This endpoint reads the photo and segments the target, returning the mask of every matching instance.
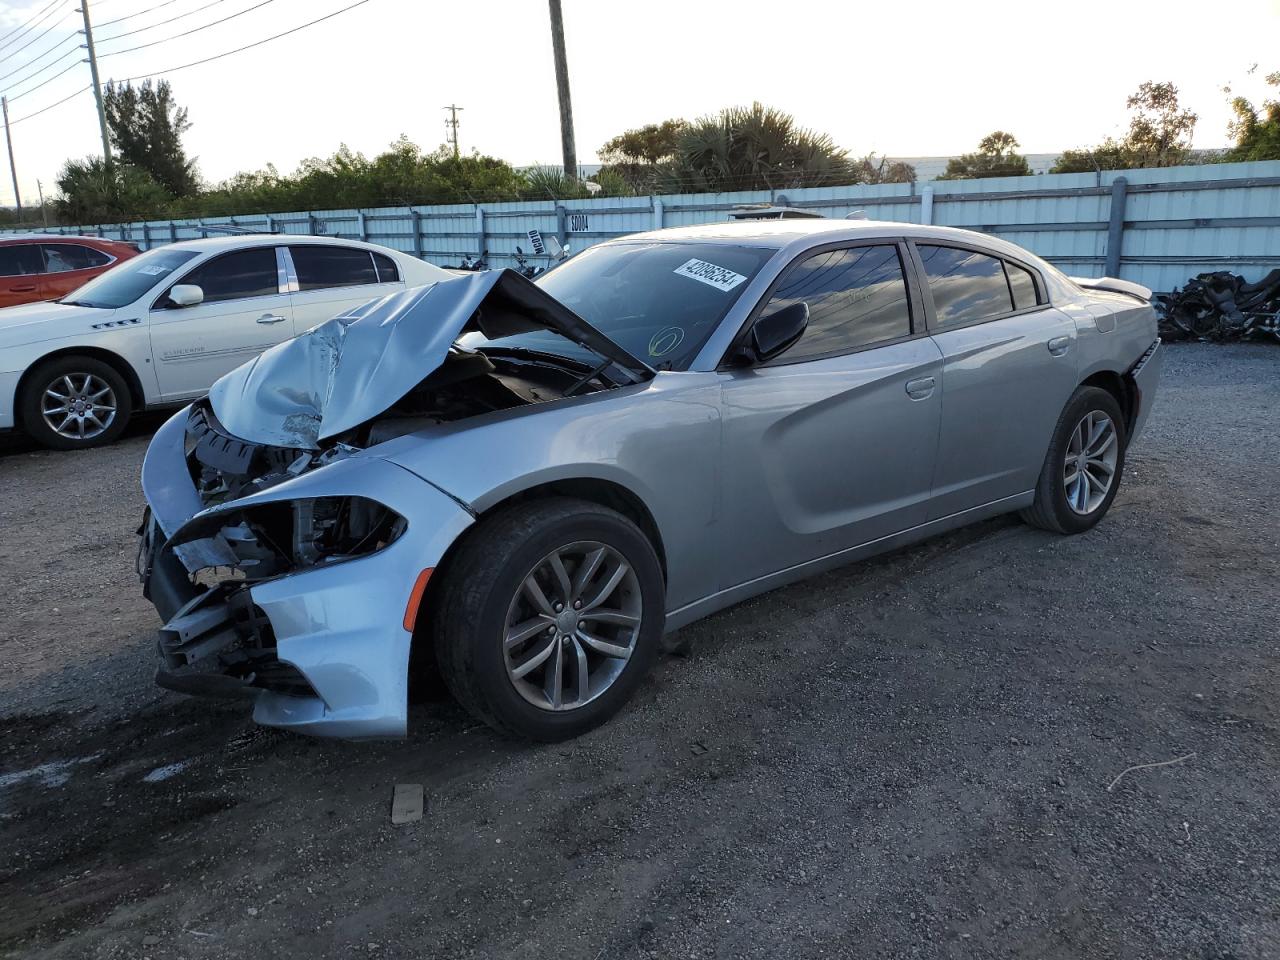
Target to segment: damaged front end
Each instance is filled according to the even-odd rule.
[[[331,450],[325,456],[239,440],[224,431],[206,402],[191,406],[184,425],[183,463],[203,510],[167,537],[149,512],[142,525],[138,569],[145,593],[167,620],[157,639],[161,662],[156,679],[160,685],[183,693],[251,698],[263,689],[289,695],[314,695],[314,690],[294,666],[280,659],[271,620],[252,601],[254,585],[372,555],[396,542],[408,528],[405,516],[366,496],[307,496],[254,499],[316,467],[335,462],[343,454]]]
[[[378,300],[272,349],[217,382],[209,395],[173,417],[155,435],[144,462],[142,482],[148,505],[137,562],[145,593],[166,621],[158,636],[158,684],[189,694],[252,697],[258,721],[325,735],[353,737],[403,735],[407,705],[407,676],[416,586],[473,519],[466,507],[412,472],[376,455],[385,440],[476,416],[640,382],[653,373],[521,276],[504,271],[440,283]],[[533,353],[466,350],[457,339],[472,332],[488,340],[536,328],[553,329],[599,358],[599,364]]]

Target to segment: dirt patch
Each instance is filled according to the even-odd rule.
[[[6,532],[0,636],[0,950],[16,957],[522,957],[1081,956],[1255,958],[1280,956],[1280,836],[1274,825],[1280,788],[1276,603],[1280,526],[1272,501],[1280,464],[1280,350],[1189,346],[1169,349],[1163,392],[1110,517],[1086,537],[1054,538],[1004,517],[756,599],[683,631],[691,655],[664,659],[629,708],[607,726],[567,745],[528,746],[500,741],[444,699],[417,706],[405,743],[351,744],[309,740],[252,726],[242,705],[184,699],[151,686],[153,615],[131,574],[144,435],[82,455],[0,451],[0,520]],[[424,820],[393,829],[389,806],[395,782],[426,785]],[[1193,753],[1186,763],[1130,773],[1107,792],[1120,770]]]

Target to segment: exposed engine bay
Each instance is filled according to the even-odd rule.
[[[444,362],[380,415],[324,442],[318,451],[256,443],[235,437],[222,426],[207,398],[193,405],[187,426],[188,466],[202,502],[207,507],[235,500],[380,443],[428,427],[489,413],[614,387],[602,371],[560,357],[498,355],[494,360],[482,352],[453,346]]]

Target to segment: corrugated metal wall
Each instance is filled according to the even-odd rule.
[[[569,241],[575,250],[614,237],[645,230],[725,220],[734,205],[783,201],[839,219],[861,209],[872,219],[921,223],[924,194],[932,194],[932,222],[993,233],[1026,247],[1075,275],[1101,276],[1119,253],[1118,274],[1159,291],[1169,291],[1201,271],[1228,269],[1254,279],[1280,264],[1280,161],[976,180],[624,198],[474,204],[284,213],[267,216],[53,228],[60,233],[90,233],[137,242],[147,247],[226,231],[227,227],[368,239],[447,266],[485,250],[489,266],[510,266],[517,245],[530,252],[529,230]],[[1119,251],[1107,249],[1113,218],[1121,225]],[[1112,185],[1121,177],[1125,188],[1117,197]]]

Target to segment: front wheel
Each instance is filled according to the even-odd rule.
[[[1037,484],[1034,503],[1020,514],[1029,525],[1064,534],[1082,533],[1097,524],[1108,511],[1119,489],[1124,465],[1127,441],[1123,412],[1115,397],[1107,391],[1096,387],[1080,387],[1072,396],[1058,422]]]
[[[62,450],[90,448],[114,442],[125,429],[132,410],[132,398],[123,377],[110,365],[92,357],[64,356],[39,364],[27,377],[19,405],[22,427],[31,438],[45,447]]]
[[[450,692],[470,712],[504,734],[551,742],[576,736],[607,720],[629,699],[656,657],[663,628],[665,599],[661,568],[653,545],[628,518],[591,502],[559,498],[518,504],[480,522],[444,572],[446,578],[431,615],[437,661]]]

